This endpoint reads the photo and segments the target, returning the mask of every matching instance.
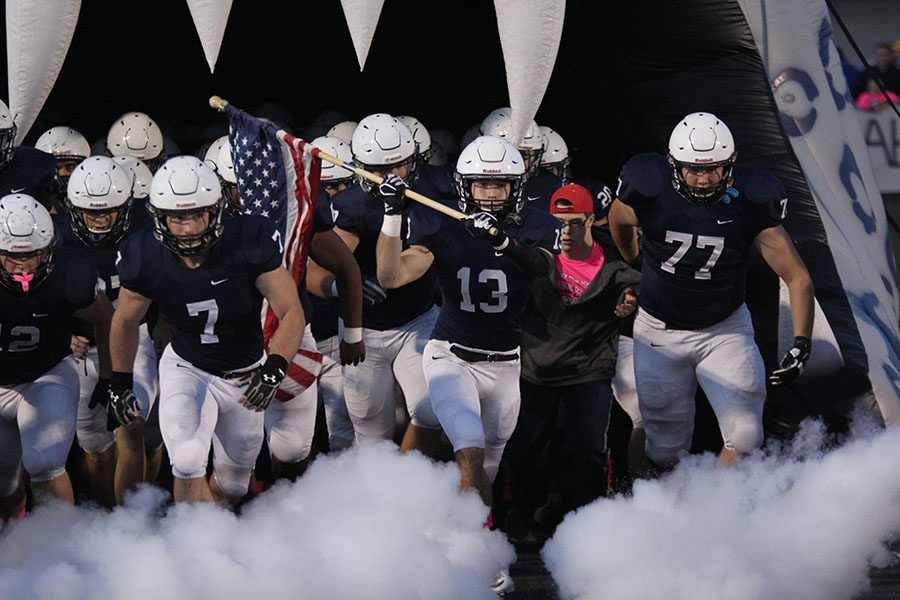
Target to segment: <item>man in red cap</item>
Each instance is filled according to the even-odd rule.
[[[526,537],[528,529],[550,528],[555,522],[538,524],[532,522],[535,509],[546,502],[548,494],[548,467],[546,459],[560,408],[564,409],[563,460],[560,482],[563,511],[573,510],[606,494],[606,436],[612,397],[611,384],[616,368],[618,339],[621,320],[634,312],[640,274],[622,260],[608,233],[596,226],[592,196],[588,190],[576,183],[560,187],[551,197],[550,212],[562,225],[561,254],[546,259],[553,264],[546,277],[536,280],[526,318],[522,343],[521,410],[515,431],[507,446],[505,458],[513,474],[514,507],[511,511],[507,530],[513,539]]]

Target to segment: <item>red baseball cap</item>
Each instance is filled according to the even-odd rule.
[[[569,184],[560,188],[553,193],[550,204],[550,214],[593,214],[593,202],[591,194],[585,187],[577,184]]]

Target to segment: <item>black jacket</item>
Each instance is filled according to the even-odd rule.
[[[521,344],[522,358],[522,377],[532,383],[551,386],[561,386],[612,378],[615,372],[619,331],[622,320],[614,315],[615,306],[622,301],[625,288],[632,287],[637,294],[641,274],[629,266],[621,257],[608,232],[595,227],[591,230],[595,242],[600,244],[605,256],[604,264],[581,296],[569,305],[564,304],[557,287],[555,266],[551,264],[550,274],[535,282],[531,299],[526,313],[523,339]]]

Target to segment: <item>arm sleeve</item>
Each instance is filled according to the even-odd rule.
[[[535,278],[539,277],[546,276],[549,271],[551,265],[548,255],[540,249],[521,243],[514,239],[510,239],[507,248],[503,250],[503,255],[510,259],[524,272]]]
[[[751,213],[749,237],[753,239],[764,229],[781,225],[788,208],[788,201],[785,189],[780,181],[774,174],[761,170],[757,172],[752,186],[748,186],[752,193],[749,199],[749,208]]]

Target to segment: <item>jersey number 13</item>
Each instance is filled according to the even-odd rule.
[[[496,290],[491,292],[492,298],[490,302],[479,302],[477,308],[486,313],[502,313],[507,307],[508,301],[507,297],[508,287],[506,276],[502,270],[496,269],[483,269],[478,274],[478,283],[485,284],[489,282],[496,282]],[[471,271],[470,267],[461,267],[457,273],[457,277],[460,281],[462,298],[459,309],[466,312],[476,312],[476,306],[473,302],[470,287]]]

